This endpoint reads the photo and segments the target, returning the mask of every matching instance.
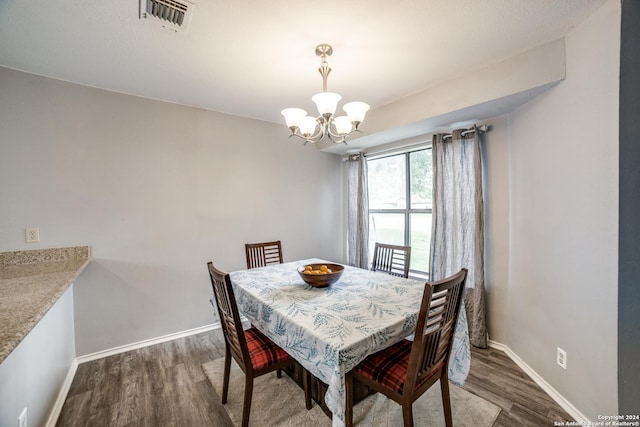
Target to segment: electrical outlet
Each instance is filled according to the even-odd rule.
[[[27,407],[25,407],[18,418],[18,427],[27,427]]]
[[[25,228],[25,239],[27,243],[33,243],[38,242],[40,241],[39,236],[39,228]]]
[[[561,367],[566,370],[567,368],[567,352],[558,347],[557,350],[557,364]]]

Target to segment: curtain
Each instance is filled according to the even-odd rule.
[[[349,156],[348,163],[348,186],[347,190],[348,198],[348,222],[347,226],[348,242],[348,264],[352,266],[368,269],[368,249],[369,229],[367,163],[363,154]]]
[[[482,180],[479,139],[479,130],[475,127],[475,131],[462,135],[463,130],[453,131],[450,139],[441,134],[434,135],[432,142],[433,170],[433,201],[430,274],[432,280],[440,280],[464,268],[468,269],[464,299],[471,344],[477,347],[487,348],[486,314],[484,284],[484,246]]]

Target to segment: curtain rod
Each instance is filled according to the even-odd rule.
[[[387,152],[400,151],[409,148],[413,146],[417,146],[422,145],[429,141],[421,141],[402,146],[394,147],[376,152],[370,153],[350,153],[341,159],[344,162],[349,161],[353,161],[358,160],[361,155],[366,157],[369,156],[377,156]],[[462,136],[475,132],[477,128],[479,133],[482,133],[490,131],[490,126],[486,125],[481,125],[481,126],[464,129],[461,133]],[[448,133],[443,136],[443,140],[452,138],[452,133]]]
[[[490,130],[488,125],[481,125],[481,126],[469,128],[470,129],[466,129],[461,132],[461,136],[464,136],[470,133],[476,132],[476,128],[481,134]],[[452,138],[452,133],[448,133],[443,136],[443,140]]]
[[[423,140],[411,143],[397,146],[377,151],[373,151],[369,153],[361,153],[366,157],[374,157],[381,156],[386,153],[401,152],[411,151],[410,150],[415,147],[424,146],[430,143],[430,140]]]

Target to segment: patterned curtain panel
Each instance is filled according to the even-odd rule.
[[[368,211],[369,207],[368,194],[367,171],[367,164],[364,155],[360,154],[355,156],[349,156],[348,165],[348,231],[348,264],[352,266],[368,269],[369,255],[368,256],[369,222],[369,216]]]
[[[433,146],[433,211],[430,272],[432,280],[439,280],[455,273],[464,267],[469,269],[466,284],[464,303],[468,321],[470,340],[475,347],[487,348],[486,314],[484,284],[484,249],[482,177],[479,141],[479,130],[462,135],[462,130],[452,131],[452,138],[445,138],[443,134],[434,135],[432,142]]]

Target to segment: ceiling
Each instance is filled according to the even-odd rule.
[[[333,45],[334,53],[328,61],[333,70],[328,80],[329,90],[341,93],[344,102],[361,100],[376,108],[463,74],[467,71],[499,61],[560,37],[596,10],[605,0],[365,0],[312,2],[307,0],[194,0],[193,14],[186,32],[170,30],[149,20],[139,19],[139,0],[80,1],[76,0],[0,0],[0,65],[74,83],[283,124],[280,110],[287,107],[300,107],[315,115],[316,110],[310,98],[322,89],[322,79],[318,72],[319,58],[315,56],[315,45],[325,42]]]

